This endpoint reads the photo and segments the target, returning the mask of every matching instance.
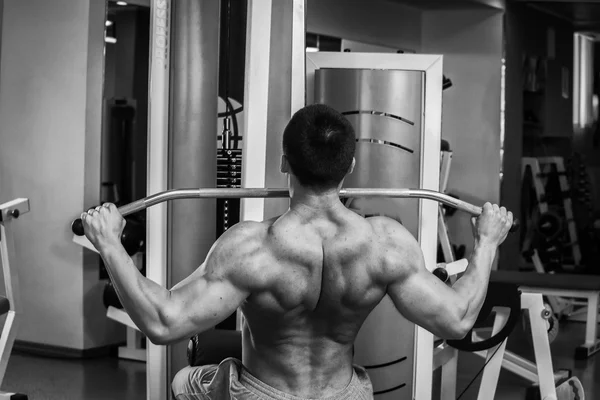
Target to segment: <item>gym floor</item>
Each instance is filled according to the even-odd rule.
[[[45,358],[16,353],[11,356],[3,389],[28,394],[30,400],[101,400],[111,399],[144,400],[146,392],[145,381],[145,364],[131,361],[124,361],[109,357],[84,361],[80,360]],[[563,323],[557,340],[551,346],[555,369],[571,369],[574,375],[579,377],[586,391],[586,400],[600,398],[600,354],[583,361],[574,361],[573,356],[575,348],[582,340],[584,333],[584,325],[580,323]],[[506,371],[501,371],[496,400],[509,400],[525,399],[526,381]],[[467,386],[483,365],[483,360],[469,353],[461,353],[459,360],[458,395]],[[518,329],[510,337],[507,345],[510,350],[528,358],[534,359],[523,332]],[[460,400],[476,400],[480,380],[476,380]],[[439,381],[437,373],[433,381]],[[439,389],[434,387],[434,393],[438,393]]]

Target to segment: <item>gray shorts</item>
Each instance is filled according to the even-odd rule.
[[[248,372],[239,360],[232,358],[227,358],[218,365],[212,365],[196,367],[187,367],[178,372],[173,381],[172,388],[176,400],[307,400],[302,398],[287,394],[262,382]],[[371,382],[365,370],[361,367],[355,366],[353,377],[347,387],[335,395],[321,400],[373,400],[373,390]]]

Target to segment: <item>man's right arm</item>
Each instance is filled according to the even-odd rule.
[[[447,286],[426,269],[421,248],[413,236],[400,224],[395,221],[386,219],[384,233],[390,249],[384,263],[385,274],[390,280],[387,287],[387,292],[398,310],[408,319],[443,339],[454,339],[464,337],[475,323],[486,296],[491,268],[498,246],[504,239],[512,223],[512,215],[505,210],[501,211],[497,206],[486,204],[483,214],[478,220],[474,249],[469,260],[469,264],[463,276],[451,287]]]

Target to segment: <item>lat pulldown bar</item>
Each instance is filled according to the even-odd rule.
[[[282,198],[289,197],[289,190],[284,188],[225,188],[219,189],[207,188],[199,189],[174,189],[158,193],[122,206],[118,210],[124,216],[140,211],[157,204],[167,201],[179,199],[206,198],[214,199],[223,198]],[[479,216],[482,212],[482,208],[439,192],[423,189],[396,189],[350,188],[340,190],[339,197],[353,197],[372,198],[377,197],[400,198],[412,198],[433,200],[446,205],[468,213],[474,216]],[[78,218],[72,222],[72,230],[75,235],[84,236],[82,220]],[[517,231],[520,222],[515,218],[510,232]]]

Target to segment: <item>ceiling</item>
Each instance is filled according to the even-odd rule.
[[[529,4],[534,7],[563,19],[572,22],[576,30],[586,31],[587,30],[596,30],[600,29],[600,0],[588,0],[584,1],[580,0],[563,1],[549,0],[513,0]]]
[[[397,3],[411,6],[412,7],[424,10],[456,9],[468,9],[492,7],[497,8],[504,8],[505,0],[388,0]]]
[[[478,8],[491,7],[504,9],[506,2],[517,2],[527,4],[540,10],[558,17],[573,23],[576,30],[581,31],[600,32],[600,0],[490,0],[387,0],[423,10],[464,9],[474,9]]]

